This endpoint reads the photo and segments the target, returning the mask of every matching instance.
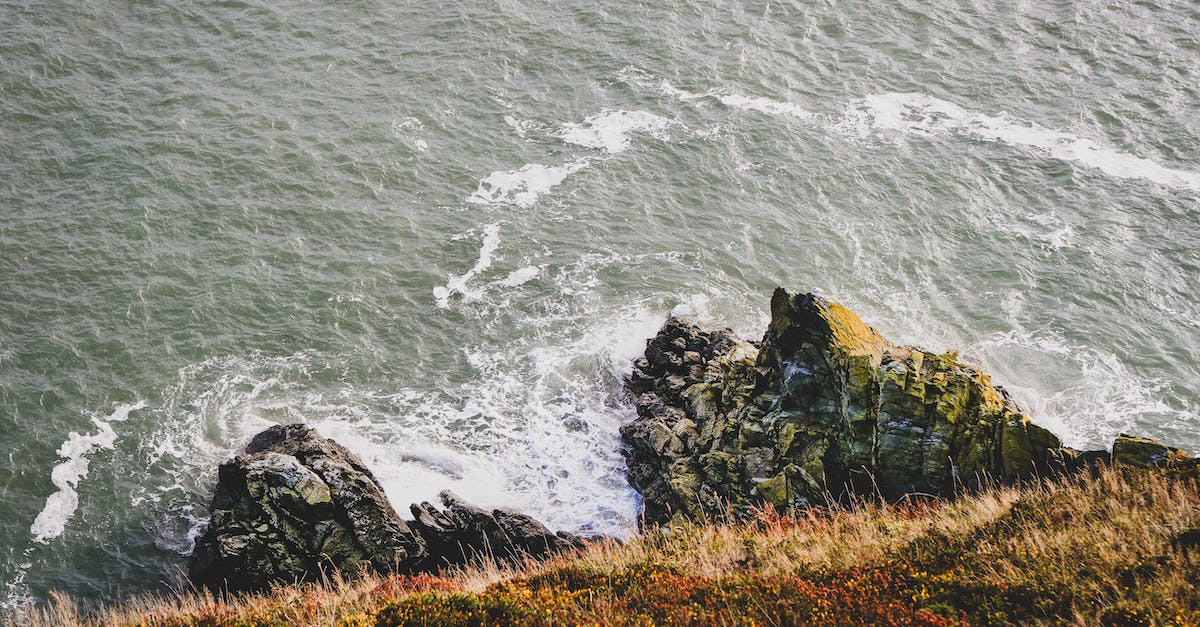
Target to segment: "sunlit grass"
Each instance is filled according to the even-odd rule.
[[[1200,556],[1187,540],[1200,536],[1200,497],[1195,476],[1106,467],[1093,474],[1024,486],[995,488],[956,500],[798,511],[790,514],[764,510],[751,521],[727,524],[687,524],[652,530],[624,544],[599,543],[580,553],[514,567],[489,562],[432,576],[332,580],[321,585],[280,586],[268,594],[215,598],[193,592],[135,599],[83,616],[72,600],[60,596],[11,620],[28,625],[484,625],[573,624],[944,625],[961,624],[1200,625]]]

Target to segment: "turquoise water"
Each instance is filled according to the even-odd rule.
[[[671,311],[755,336],[764,328],[771,289],[819,290],[842,301],[895,341],[959,350],[994,374],[1032,415],[1076,447],[1100,447],[1127,430],[1200,451],[1200,149],[1200,9],[1192,3],[893,3],[852,7],[831,3],[582,2],[356,3],[352,6],[226,1],[175,6],[101,2],[0,3],[0,460],[0,595],[11,604],[59,590],[100,601],[176,583],[221,462],[271,422],[305,421],[362,454],[400,506],[450,488],[481,504],[518,506],[559,528],[625,534],[635,525],[636,497],[624,482],[617,427],[632,416],[617,377]]]

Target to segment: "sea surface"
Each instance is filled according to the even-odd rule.
[[[58,589],[95,602],[176,586],[214,487],[216,466],[269,424],[303,421],[361,454],[400,507],[450,488],[483,506],[516,506],[560,529],[627,534],[636,526],[637,496],[625,482],[617,428],[632,417],[620,376],[671,312],[756,337],[763,332],[772,288],[822,292],[845,303],[894,341],[961,351],[1008,388],[1032,417],[1077,447],[1106,447],[1119,432],[1135,432],[1200,452],[1200,6],[1192,1],[895,2],[877,3],[683,0],[391,2],[17,2],[0,0],[0,603],[18,604]]]

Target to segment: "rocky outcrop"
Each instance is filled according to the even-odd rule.
[[[1167,446],[1155,440],[1120,434],[1113,446],[1112,459],[1116,463],[1139,467],[1178,468],[1196,467],[1198,461],[1179,449]]]
[[[321,438],[304,425],[275,426],[254,437],[243,455],[221,464],[209,522],[192,555],[189,570],[194,583],[237,590],[260,588],[271,582],[310,579],[319,572],[393,572],[426,555],[425,542],[395,514],[377,480],[355,455],[334,441]]]
[[[642,493],[646,522],[664,522],[676,517],[701,518],[743,514],[762,502],[785,507],[824,503],[854,494],[879,495],[892,500],[913,493],[944,495],[990,480],[1006,481],[1054,473],[1106,459],[1106,452],[1080,452],[1064,447],[1055,435],[1031,422],[1002,388],[955,353],[935,353],[915,347],[894,345],[840,304],[813,294],[792,295],[779,288],[772,297],[770,324],[761,342],[740,341],[730,330],[709,333],[673,317],[648,344],[644,358],[636,361],[628,385],[637,407],[638,419],[622,428],[631,483]],[[1117,458],[1171,459],[1179,453],[1130,445],[1117,448]]]
[[[507,509],[486,510],[471,505],[447,490],[440,495],[444,511],[428,503],[410,506],[415,520],[406,522],[393,510],[377,480],[356,455],[332,440],[319,437],[311,428],[300,425],[273,426],[254,437],[242,455],[220,465],[209,525],[197,542],[189,564],[189,575],[196,585],[234,591],[259,590],[273,583],[315,580],[336,570],[348,576],[368,571],[382,574],[428,572],[448,566],[464,564],[484,556],[510,561],[541,556],[583,546],[585,539],[567,533],[555,534],[527,515]]]
[[[492,556],[504,559],[539,558],[584,546],[588,542],[600,539],[593,537],[586,538],[565,532],[553,533],[540,522],[525,514],[506,508],[487,510],[474,506],[449,491],[443,491],[439,496],[444,512],[427,502],[411,505],[410,509],[415,519],[411,524],[425,540],[428,549],[426,559],[411,570],[430,571],[449,565],[465,564],[481,556]]]

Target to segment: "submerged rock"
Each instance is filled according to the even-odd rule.
[[[1055,435],[1031,422],[1006,393],[977,368],[962,361],[955,352],[935,353],[915,347],[893,345],[842,305],[813,294],[792,295],[778,288],[771,301],[771,322],[760,344],[740,340],[729,330],[708,333],[683,320],[672,317],[648,344],[644,358],[636,361],[628,383],[639,417],[622,428],[631,483],[642,493],[646,522],[664,522],[674,517],[701,518],[743,514],[759,503],[785,507],[825,503],[855,493],[894,499],[913,493],[948,495],[961,487],[974,487],[987,480],[1007,481],[1055,473],[1106,459],[1106,451],[1080,452],[1064,447]],[[1118,457],[1157,459],[1174,453],[1130,447],[1118,448]]]
[[[585,539],[565,533],[554,534],[530,516],[507,509],[486,510],[471,505],[447,490],[440,495],[444,511],[428,503],[410,506],[416,520],[405,523],[391,506],[379,483],[357,456],[333,440],[322,438],[306,425],[274,426],[254,437],[242,455],[221,464],[209,524],[197,542],[189,564],[190,578],[199,586],[232,591],[259,590],[277,582],[312,581],[335,570],[350,576],[369,571],[382,574],[428,572],[486,557],[509,560],[537,557],[583,546]]]

